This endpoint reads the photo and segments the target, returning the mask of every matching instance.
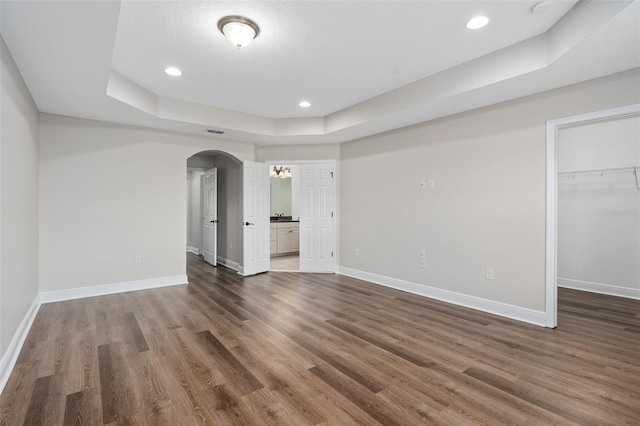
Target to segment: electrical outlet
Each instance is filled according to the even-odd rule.
[[[423,258],[422,257],[419,261],[419,266],[421,269],[425,269],[426,265],[426,260]]]
[[[494,280],[494,269],[492,268],[486,268],[486,279],[489,280]]]
[[[426,181],[424,180],[419,180],[419,189],[425,189],[426,187]]]
[[[355,248],[354,250],[354,254],[355,256],[359,256],[360,255],[360,251],[359,248]]]
[[[428,182],[428,188],[431,189],[435,189],[435,181],[434,179],[430,179]]]
[[[424,260],[425,258],[426,260],[426,251],[425,249],[421,249],[419,253],[419,258]]]
[[[135,255],[134,260],[134,264],[140,264],[142,263],[142,259],[141,255]]]

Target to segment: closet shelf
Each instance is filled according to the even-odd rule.
[[[598,175],[602,176],[606,174],[616,174],[633,173],[635,180],[637,189],[640,190],[640,185],[638,175],[640,171],[640,166],[632,166],[628,167],[624,167],[604,169],[582,170],[562,172],[558,173],[558,176],[565,177],[587,176],[592,175]]]

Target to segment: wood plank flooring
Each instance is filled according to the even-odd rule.
[[[0,401],[0,425],[279,425],[415,425],[419,424],[482,425],[640,425],[640,301],[560,289],[559,329],[550,330],[411,295],[342,276],[271,272],[246,279],[223,267],[212,268],[194,255],[188,255],[189,285],[148,290],[42,305]]]
[[[299,254],[295,253],[297,254],[282,256],[277,256],[271,257],[270,262],[270,271],[299,271],[300,267]]]

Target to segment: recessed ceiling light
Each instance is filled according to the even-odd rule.
[[[477,16],[468,21],[467,25],[465,26],[469,29],[479,29],[487,25],[489,21],[488,17],[482,16]]]
[[[299,104],[299,106],[303,108],[307,108],[311,106],[310,102],[306,101],[301,101]]]
[[[182,72],[178,69],[174,67],[169,67],[165,69],[165,73],[171,76],[177,77],[182,75]]]

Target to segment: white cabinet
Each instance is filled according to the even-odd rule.
[[[299,252],[300,240],[299,222],[298,224],[297,222],[295,228],[292,228],[291,239],[291,250],[295,252]]]
[[[271,255],[295,253],[299,251],[299,222],[285,222],[283,223],[272,223],[270,228],[271,236]]]
[[[277,238],[278,228],[278,224],[276,223],[271,223],[270,226],[270,254],[272,255],[277,254],[278,247]]]

